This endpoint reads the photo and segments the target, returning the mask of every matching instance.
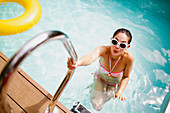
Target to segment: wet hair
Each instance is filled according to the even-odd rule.
[[[117,29],[113,35],[114,38],[118,33],[125,33],[129,38],[128,44],[130,44],[132,40],[132,36],[130,31],[124,28],[119,28],[121,29]]]

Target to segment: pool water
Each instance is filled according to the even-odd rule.
[[[168,9],[170,2],[167,0],[162,1],[156,0],[126,0],[128,1],[120,0],[64,0],[51,0],[47,2],[46,0],[39,0],[43,11],[42,17],[38,24],[29,30],[20,34],[9,36],[0,36],[0,51],[10,58],[20,47],[35,36],[45,31],[54,30],[60,30],[67,34],[70,38],[77,53],[79,58],[84,55],[89,53],[96,47],[102,45],[109,45],[111,36],[116,29],[123,27],[128,29],[132,32],[133,38],[130,50],[134,55],[135,60],[134,63],[134,67],[130,75],[130,79],[128,85],[123,94],[126,98],[127,102],[119,102],[116,100],[111,100],[105,104],[103,108],[99,113],[151,113],[162,112],[166,106],[170,95],[169,91],[170,89],[170,70],[169,72],[170,64],[170,50],[169,45],[170,39],[168,34],[170,26],[170,10]],[[61,42],[57,41],[52,41],[42,46],[35,51],[25,60],[21,66],[21,68],[44,88],[53,95],[67,72],[67,57],[69,56]],[[89,88],[87,88],[93,81],[93,76],[91,75],[95,70],[98,63],[97,61],[86,67],[78,67],[59,100],[63,104],[70,110],[74,101],[79,101],[94,113],[98,112],[93,109],[90,103],[90,99]],[[24,10],[19,4],[11,4],[9,5],[0,5],[0,19],[14,18],[22,14]]]

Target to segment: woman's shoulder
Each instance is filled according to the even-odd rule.
[[[97,46],[99,47],[95,48],[99,50],[101,54],[105,54],[109,53],[110,49],[110,46]]]
[[[128,51],[126,51],[124,55],[124,58],[127,63],[131,63],[129,62],[133,63],[134,59],[134,57],[132,53]]]
[[[110,46],[99,46],[96,48],[105,49],[106,50],[110,48]]]

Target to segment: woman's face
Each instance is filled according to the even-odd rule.
[[[130,45],[128,45],[129,37],[124,33],[117,33],[119,34],[115,35],[115,37],[114,37],[110,40],[115,39],[120,43],[122,43],[126,44],[127,47],[124,49],[123,50],[120,46],[120,44],[115,45],[111,44],[111,52],[113,56],[117,56],[122,54],[124,51],[124,50],[128,50],[126,49],[130,47]]]

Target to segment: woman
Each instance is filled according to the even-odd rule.
[[[122,95],[127,85],[129,80],[129,76],[133,66],[133,63],[134,59],[132,53],[131,53],[126,49],[130,48],[130,44],[132,39],[132,36],[129,30],[122,28],[116,31],[111,39],[111,45],[109,46],[101,46],[97,47],[94,51],[89,54],[84,56],[77,61],[78,62],[73,62],[71,58],[68,58],[68,62],[67,62],[69,70],[70,69],[74,69],[79,66],[86,66],[90,64],[99,58],[99,66],[94,74],[94,81],[93,88],[91,92],[92,93],[91,98],[91,102],[94,109],[98,110],[98,111],[102,109],[104,103],[111,99],[112,96],[114,100],[116,98],[120,101],[126,101],[126,100]]]

